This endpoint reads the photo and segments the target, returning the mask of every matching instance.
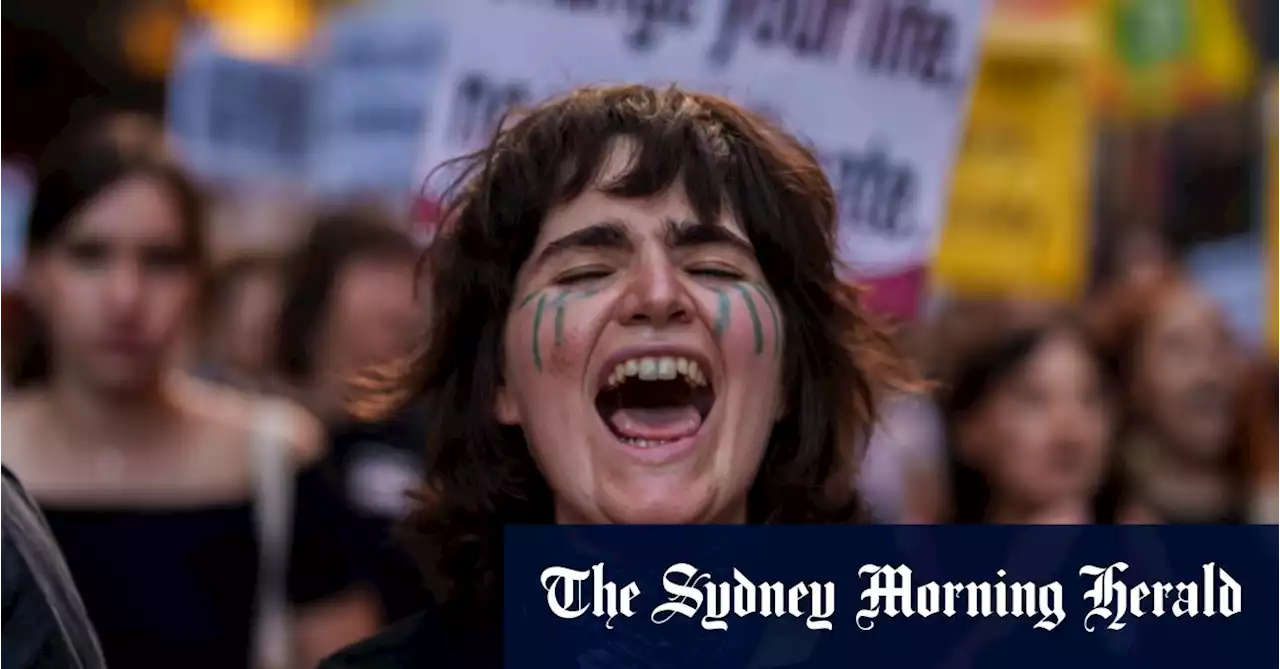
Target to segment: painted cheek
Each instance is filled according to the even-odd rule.
[[[760,284],[744,281],[716,287],[710,289],[714,296],[713,317],[713,330],[722,344],[737,348],[740,341],[750,356],[780,358],[782,342],[782,328],[776,303],[771,293]]]
[[[572,366],[573,352],[579,348],[586,335],[581,316],[576,319],[569,313],[577,303],[596,294],[597,290],[568,290],[554,287],[527,294],[517,305],[517,311],[532,313],[532,321],[527,331],[527,349],[534,368],[537,372],[563,373]]]

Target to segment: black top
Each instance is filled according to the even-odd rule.
[[[131,669],[231,669],[249,667],[259,552],[253,504],[246,501],[188,508],[73,508],[50,504],[43,507],[97,631],[109,666]],[[328,477],[319,467],[310,467],[297,475],[288,593],[294,605],[306,605],[339,593],[354,582],[357,570],[347,551],[349,524]]]
[[[497,628],[473,629],[464,632],[444,631],[434,610],[430,608],[387,628],[376,636],[349,647],[322,662],[319,669],[451,669],[483,669],[502,667],[502,634]]]
[[[428,605],[431,600],[408,548],[395,535],[394,529],[414,504],[410,493],[421,484],[425,433],[422,414],[412,409],[388,421],[375,423],[361,422],[332,426],[329,431],[329,457],[340,478],[343,496],[354,517],[354,544],[359,550],[364,571],[378,592],[386,621],[393,622],[414,614]]]
[[[103,669],[104,664],[97,640],[66,566],[42,516],[10,471],[3,467],[3,608],[2,665],[8,669]]]

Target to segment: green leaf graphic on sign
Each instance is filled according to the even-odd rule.
[[[1114,20],[1116,45],[1118,54],[1127,65],[1136,69],[1144,69],[1178,60],[1185,56],[1190,44],[1187,0],[1123,0],[1116,4]]]

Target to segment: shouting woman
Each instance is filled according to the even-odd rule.
[[[426,399],[429,418],[427,477],[411,526],[425,548],[424,566],[441,604],[432,616],[414,618],[330,660],[326,667],[475,666],[500,663],[501,531],[507,523],[822,523],[854,520],[858,508],[850,483],[856,448],[873,424],[876,391],[904,378],[886,337],[870,323],[854,292],[839,281],[835,264],[836,204],[831,187],[811,151],[761,118],[720,98],[677,90],[627,86],[577,90],[504,125],[487,148],[470,157],[429,262],[434,307],[429,342],[412,368],[404,394]]]

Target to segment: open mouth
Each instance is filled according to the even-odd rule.
[[[714,406],[715,394],[704,366],[691,358],[680,356],[633,357],[618,363],[610,371],[596,399],[596,407],[603,421],[620,441],[636,447],[649,448],[682,440],[696,435]]]

